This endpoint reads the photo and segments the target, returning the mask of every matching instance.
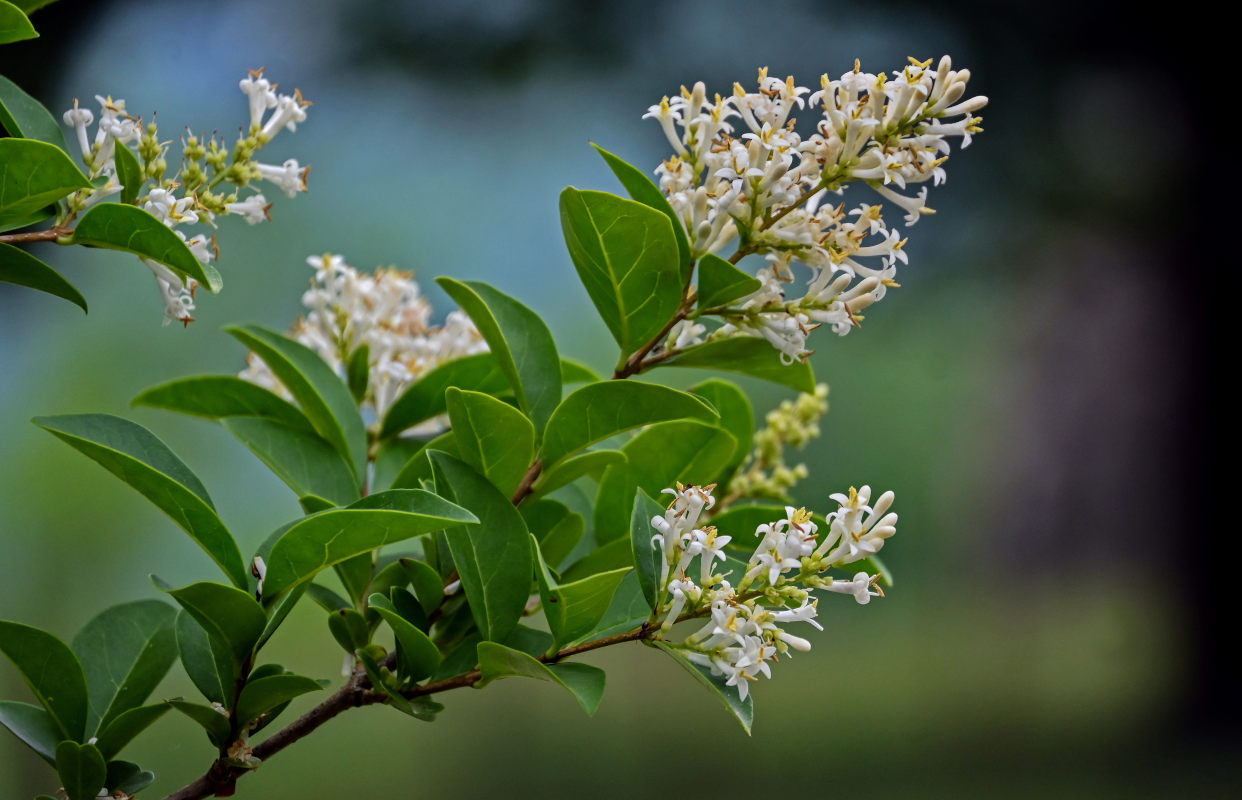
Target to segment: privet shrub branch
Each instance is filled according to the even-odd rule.
[[[828,397],[807,363],[809,335],[822,324],[842,336],[893,286],[905,239],[884,218],[885,202],[900,209],[908,226],[927,213],[927,184],[943,182],[950,138],[977,133],[982,97],[966,99],[967,74],[944,58],[874,75],[855,67],[813,91],[760,70],[758,87],[710,99],[701,82],[649,109],[674,150],[653,174],[600,150],[630,197],[568,187],[560,196],[564,236],[574,267],[619,351],[610,377],[560,357],[548,327],[530,307],[484,283],[445,277],[438,282],[458,306],[439,327],[412,276],[392,269],[360,274],[339,255],[314,256],[305,314],[289,336],[255,325],[227,329],[249,354],[242,374],[180,379],[146,390],[134,403],[214,420],[244,444],[293,491],[304,510],[246,557],[192,470],[150,431],[120,417],[92,414],[37,418],[34,422],[130,484],[184,530],[222,574],[181,588],[153,579],[167,599],[139,599],[101,612],[69,643],[19,622],[0,622],[0,646],[39,702],[0,701],[0,722],[56,770],[59,798],[131,797],[154,780],[151,770],[120,758],[127,744],[173,709],[205,730],[204,774],[168,798],[228,797],[245,774],[347,709],[384,704],[417,720],[434,721],[447,691],[516,676],[559,683],[590,715],[600,705],[606,675],[578,657],[603,647],[640,641],[675,659],[750,731],[754,682],[792,652],[809,650],[820,599],[842,593],[866,605],[888,577],[876,554],[895,532],[894,493],[854,487],[827,497],[823,514],[789,505],[788,492],[807,472],[784,459],[816,436]],[[235,214],[259,222],[268,208],[262,194],[239,195],[257,181],[270,181],[291,195],[305,189],[305,170],[293,159],[276,168],[254,158],[279,133],[306,118],[301,94],[281,95],[258,70],[240,82],[250,104],[250,125],[230,152],[217,139],[185,135],[182,167],[170,178],[157,128],[128,116],[123,101],[101,98],[99,118],[77,104],[62,117],[80,151],[78,168],[49,112],[11,83],[2,83],[0,219],[11,229],[51,222],[51,227],[2,236],[2,278],[85,304],[65,279],[12,243],[48,242],[129,248],[155,273],[170,319],[188,320],[195,283],[220,288],[206,234],[188,238],[177,228]],[[321,606],[329,635],[344,651],[344,684],[283,728],[275,724],[295,697],[328,692],[330,683],[263,660],[264,647],[301,600]],[[747,395],[716,375],[685,392],[635,378],[668,365],[734,372],[780,383],[801,393],[768,414],[759,431]],[[152,692],[178,660],[202,696],[151,700]],[[15,7],[0,0],[0,17],[10,40]],[[808,273],[802,297],[791,297],[798,270]],[[740,264],[752,254],[765,262],[754,275]],[[804,139],[793,114],[814,117]]]

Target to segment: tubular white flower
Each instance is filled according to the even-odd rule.
[[[225,204],[226,213],[239,215],[251,226],[271,219],[270,212],[271,205],[261,193],[247,197],[244,201]]]
[[[75,98],[73,108],[66,111],[62,118],[65,125],[71,126],[74,130],[83,160],[89,160],[91,153],[91,146],[88,139],[86,128],[94,122],[94,114],[89,109],[81,108]]]
[[[307,191],[307,174],[310,167],[302,167],[296,159],[289,159],[279,166],[260,163],[255,164],[262,178],[273,183],[285,193],[287,197],[293,198],[300,192]]]
[[[876,585],[880,575],[870,576],[865,572],[857,572],[851,581],[843,581],[837,580],[823,588],[828,591],[852,595],[859,604],[865,605],[870,602],[871,597],[883,597],[883,592]]]
[[[263,69],[250,71],[247,77],[240,80],[239,87],[248,97],[250,114],[250,125],[252,130],[257,127],[262,129],[263,117],[267,110],[277,106],[277,96],[272,85],[263,75]]]

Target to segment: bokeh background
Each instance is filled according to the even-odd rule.
[[[416,271],[441,314],[450,306],[430,279],[442,273],[491,281],[545,314],[565,353],[603,369],[614,357],[562,246],[555,197],[564,184],[618,190],[589,140],[653,169],[667,148],[657,126],[639,117],[659,97],[699,78],[721,92],[765,64],[810,86],[860,59],[873,72],[948,51],[992,101],[976,144],[949,161],[949,183],[932,194],[938,213],[912,230],[902,285],[845,340],[821,332],[814,367],[832,391],[823,437],[801,454],[812,470],[797,498],[822,508],[827,493],[860,481],[897,491],[901,533],[884,553],[898,580],[885,602],[830,605],[813,653],[780,663],[775,680],[758,685],[755,736],[747,739],[709,697],[660,654],[638,647],[603,651],[590,660],[609,669],[609,694],[593,720],[553,686],[515,680],[442,698],[449,709],[431,726],[379,707],[349,714],[239,783],[239,798],[712,795],[760,790],[876,797],[1228,797],[1236,788],[1239,698],[1224,526],[1217,525],[1208,449],[1210,356],[1196,228],[1188,219],[1203,136],[1174,21],[1085,3],[765,2],[383,2],[379,0],[221,0],[208,4],[65,0],[35,15],[44,38],[0,50],[2,70],[56,110],[99,93],[124,97],[135,114],[158,110],[162,130],[235,130],[247,112],[235,82],[251,67],[315,100],[308,123],[275,143],[276,154],[314,164],[310,194],[277,201],[272,222],[252,229],[228,219],[222,226],[224,294],[201,300],[191,328],[159,327],[161,308],[149,273],[122,253],[39,252],[85,292],[91,315],[48,296],[0,284],[0,614],[70,636],[106,605],[155,595],[148,572],[177,584],[201,577],[207,561],[171,523],[101,469],[28,423],[34,414],[100,411],[127,415],[160,434],[202,477],[246,552],[299,510],[292,495],[218,427],[126,404],[143,388],[178,376],[240,369],[244,352],[219,328],[243,320],[286,329],[297,316],[310,253],[341,252],[357,267],[393,264]],[[157,771],[156,797],[199,775],[213,754],[194,723],[169,715],[126,756]],[[271,645],[274,659],[310,675],[334,677],[341,661],[316,608],[306,603]],[[19,797],[56,788],[45,766],[6,733],[0,735],[0,796]],[[0,696],[24,697],[19,677],[0,664]],[[773,387],[751,382],[760,412],[785,396]],[[175,672],[160,690],[165,697],[193,691]]]

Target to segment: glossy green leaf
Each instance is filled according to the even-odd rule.
[[[265,628],[267,619],[262,607],[249,593],[227,585],[210,582],[198,582],[178,589],[163,589],[171,596],[190,614],[209,635],[224,646],[239,667],[248,660]]]
[[[585,520],[581,515],[571,511],[565,504],[553,500],[541,499],[522,503],[519,509],[529,529],[538,541],[541,552],[548,565],[555,569],[566,559],[583,536],[585,529]]]
[[[482,686],[493,680],[506,677],[525,677],[557,683],[569,691],[588,715],[594,715],[602,699],[606,680],[604,671],[593,666],[574,662],[546,665],[526,653],[492,642],[481,642],[478,646],[479,667],[482,673]]]
[[[58,207],[57,204],[50,204],[30,214],[23,217],[7,219],[0,221],[0,233],[6,233],[10,231],[15,231],[30,227],[55,216]]]
[[[553,410],[560,403],[562,390],[561,364],[551,333],[539,315],[513,298],[485,283],[474,281],[463,282],[442,276],[436,281],[470,317],[488,344],[491,353],[512,385],[520,408],[533,421],[537,435],[541,434]]]
[[[298,408],[270,391],[238,377],[227,375],[211,375],[180,379],[149,388],[135,398],[130,405],[154,407],[210,419],[234,417],[261,417],[271,419],[305,431],[314,431],[310,423]]]
[[[581,191],[569,186],[561,193],[560,208],[563,232],[572,261],[591,299],[621,350],[620,363],[658,334],[675,314],[681,302],[684,285],[677,244],[670,221],[665,215],[640,203],[602,192]]]
[[[663,551],[652,543],[652,539],[655,533],[652,523],[652,518],[664,515],[665,508],[649,496],[645,491],[639,490],[635,495],[631,519],[630,540],[637,577],[642,595],[648,606],[654,611],[658,611],[660,604],[660,580],[662,572]]]
[[[562,358],[561,363],[562,385],[577,383],[590,383],[602,380],[601,376],[593,370],[586,366],[573,360]]]
[[[394,478],[391,485],[391,489],[400,489],[419,488],[424,480],[430,481],[432,477],[431,462],[428,457],[430,452],[435,451],[445,452],[456,457],[460,456],[454,432],[450,430],[430,440],[411,457]]]
[[[558,583],[551,574],[540,552],[538,541],[532,535],[532,545],[544,614],[553,637],[550,655],[562,645],[593,630],[604,616],[620,581],[631,571],[631,566],[593,575],[583,579],[567,583]]]
[[[176,635],[178,648],[183,667],[193,683],[208,701],[223,704],[232,701],[238,669],[226,644],[210,637],[204,628],[187,611],[182,610],[176,619]]]
[[[282,335],[259,326],[228,326],[227,331],[257,354],[288,389],[318,433],[330,442],[354,468],[355,476],[361,479],[365,469],[367,439],[365,427],[350,391],[328,364],[311,349]]]
[[[0,700],[0,723],[48,763],[54,765],[56,744],[64,737],[55,720],[45,709],[25,703],[14,701]]]
[[[42,104],[4,76],[0,75],[0,125],[13,137],[40,140],[68,152],[68,148],[59,121]]]
[[[111,607],[88,622],[73,640],[72,648],[81,662],[88,686],[89,708],[85,731],[88,736],[102,730],[119,715],[143,704],[177,659],[174,625],[177,611],[168,604],[155,600],[142,600]]]
[[[73,741],[62,741],[56,748],[55,766],[68,800],[94,800],[105,784],[107,771],[105,759],[97,747],[91,744],[79,744]]]
[[[595,629],[570,644],[576,644],[632,631],[638,628],[651,617],[651,610],[645,598],[636,573],[632,572],[622,579],[605,614]]]
[[[204,728],[211,743],[217,747],[226,747],[230,744],[231,734],[229,719],[214,708],[177,699],[167,701],[169,705],[184,714]]]
[[[120,142],[115,142],[115,162],[117,173],[117,178],[122,187],[120,194],[120,202],[128,204],[135,203],[143,183],[143,169],[137,158],[128,146]]]
[[[472,615],[484,639],[501,642],[514,628],[522,615],[529,592],[533,568],[527,530],[523,519],[507,497],[465,462],[439,452],[431,453],[438,491],[472,510],[478,517],[479,525],[450,527],[445,533]]]
[[[113,718],[106,724],[100,728],[96,744],[106,759],[113,758],[131,741],[154,723],[168,711],[169,706],[164,703],[131,708]]]
[[[460,457],[485,476],[506,495],[512,495],[535,459],[535,429],[530,420],[515,408],[486,394],[449,387],[446,393],[448,411]]]
[[[248,576],[235,541],[216,513],[205,488],[194,473],[161,441],[145,428],[127,420],[109,415],[89,414],[34,418],[34,422],[92,459],[134,488],[185,530],[208,554],[237,586],[248,586]]]
[[[336,609],[328,615],[328,625],[330,633],[340,646],[348,653],[352,654],[368,644],[370,639],[370,632],[363,614],[352,607]]]
[[[126,795],[131,797],[154,782],[155,776],[153,772],[143,769],[132,762],[113,760],[108,763],[107,772],[106,787],[113,793],[122,792]]]
[[[573,563],[562,575],[562,580],[571,581],[580,580],[590,576],[618,569],[631,567],[633,562],[632,554],[628,535],[605,543]]]
[[[14,246],[0,242],[0,282],[5,282],[30,288],[56,296],[78,305],[84,312],[88,310],[86,300],[77,289],[54,269],[45,263]]]
[[[699,261],[698,297],[697,301],[699,309],[711,309],[726,306],[759,290],[762,284],[759,279],[743,271],[726,260],[713,254],[706,254]]]
[[[690,277],[691,253],[684,225],[662,191],[643,171],[597,145],[592,143],[624,187],[631,198],[665,215],[670,221],[677,246],[683,283]]]
[[[438,572],[428,563],[414,559],[404,558],[399,561],[406,570],[415,595],[424,612],[429,614],[441,605],[444,599],[443,588],[443,581]]]
[[[365,343],[355,349],[349,358],[347,366],[347,385],[356,402],[361,403],[365,397],[368,388],[370,367],[369,360],[369,346]]]
[[[370,595],[369,606],[380,615],[393,631],[398,654],[398,673],[405,680],[419,681],[432,675],[439,669],[442,658],[438,648],[425,633],[398,613],[395,607],[388,597],[379,593]]]
[[[328,500],[337,505],[346,505],[359,498],[359,491],[351,466],[329,442],[316,434],[303,431],[265,417],[229,417],[221,420],[221,424],[262,461],[299,496],[314,495]]]
[[[76,190],[89,187],[89,181],[65,151],[54,145],[33,139],[3,138],[0,142],[0,222],[24,219]]]
[[[733,457],[737,443],[732,435],[718,427],[691,420],[679,420],[652,425],[631,439],[623,448],[627,455],[627,462],[609,466],[600,482],[595,511],[595,536],[601,543],[628,536],[635,491],[641,488],[654,498],[677,483],[705,485],[714,481],[722,468]]]
[[[381,437],[390,437],[447,411],[446,389],[453,385],[461,389],[496,394],[505,391],[510,385],[500,365],[491,353],[481,353],[442,363],[420,378],[393,402],[386,415],[381,430]]]
[[[219,273],[212,269],[206,269],[181,238],[169,227],[140,207],[114,203],[98,203],[87,210],[78,222],[72,237],[73,243],[83,245],[126,251],[164,264],[180,275],[193,278],[214,294],[220,291]]]
[[[241,725],[251,721],[300,695],[311,692],[320,691],[324,688],[319,682],[308,677],[292,674],[280,674],[249,681],[240,693],[234,717]]]
[[[788,365],[782,363],[779,353],[763,338],[739,336],[719,339],[689,348],[659,362],[656,366],[699,368],[738,373],[790,387],[802,392],[813,392],[815,385],[814,375],[809,362],[798,362]]]
[[[693,418],[714,421],[719,416],[709,403],[698,397],[664,386],[631,380],[595,382],[574,391],[558,406],[550,419],[544,439],[542,461],[548,466],[555,465],[564,458],[596,442],[640,426],[672,419]]]
[[[751,452],[755,427],[754,410],[745,393],[733,383],[720,379],[712,378],[694,387],[691,392],[708,400],[719,412],[720,418],[717,424],[735,437],[737,444],[733,456],[724,467],[717,479],[723,484],[727,484],[729,479]]]
[[[746,733],[750,736],[753,719],[753,695],[748,694],[746,698],[742,699],[737,688],[732,686],[725,686],[725,677],[712,675],[710,669],[690,662],[675,647],[660,641],[655,641],[654,645],[669,655],[701,684],[709,689],[742,726]]]
[[[326,611],[333,612],[345,608],[351,608],[349,601],[331,589],[318,584],[310,583],[307,587],[307,593],[314,602]]]
[[[52,634],[24,624],[0,620],[0,650],[15,666],[37,699],[47,710],[65,738],[77,740],[84,738],[88,704],[87,686],[81,665],[72,650]]]
[[[475,514],[438,496],[422,490],[393,490],[368,497],[348,508],[325,511],[300,521],[288,529],[272,548],[267,564],[268,568],[264,589],[264,603],[268,602],[290,587],[313,578],[320,570],[362,553],[451,525],[471,525],[479,521]],[[375,507],[388,502],[388,507]]]
[[[535,486],[534,494],[544,496],[586,475],[601,473],[608,465],[625,460],[625,454],[619,450],[594,450],[566,458],[542,474]]]

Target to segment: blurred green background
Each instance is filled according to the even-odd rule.
[[[160,328],[161,307],[151,276],[127,255],[42,248],[40,254],[78,285],[92,304],[89,318],[58,299],[0,284],[0,614],[68,637],[106,605],[155,595],[149,572],[178,585],[211,572],[205,558],[168,520],[95,465],[28,423],[32,415],[97,411],[123,414],[153,429],[200,474],[246,552],[298,511],[294,497],[240,446],[214,425],[126,405],[142,388],[179,376],[240,370],[245,352],[219,329],[238,320],[289,328],[310,275],[306,255],[338,251],[359,268],[392,264],[416,270],[440,315],[450,307],[431,279],[440,273],[490,281],[544,313],[565,354],[604,369],[614,356],[563,249],[555,198],[563,185],[619,190],[588,141],[652,169],[667,154],[658,126],[639,118],[662,95],[700,78],[722,93],[763,65],[810,86],[861,61],[872,72],[948,52],[992,101],[976,144],[949,160],[949,182],[931,195],[939,213],[911,230],[902,285],[844,340],[821,331],[813,364],[832,390],[823,437],[801,455],[812,469],[798,502],[826,509],[827,494],[861,482],[896,490],[901,530],[884,554],[898,581],[885,602],[828,604],[813,652],[778,664],[773,681],[756,686],[757,723],[750,739],[667,658],[641,647],[603,651],[589,660],[609,669],[609,692],[593,720],[556,687],[517,680],[442,697],[448,710],[431,726],[379,707],[349,714],[239,783],[239,798],[719,795],[726,791],[842,792],[869,797],[1228,796],[1234,788],[1237,690],[1209,632],[1215,589],[1168,560],[1201,533],[1184,484],[1194,478],[1200,330],[1166,315],[1176,232],[1157,227],[1155,186],[1179,192],[1191,129],[1171,66],[1132,55],[1140,33],[1083,4],[954,4],[723,0],[681,3],[463,2],[65,2],[34,16],[45,38],[0,52],[3,70],[57,110],[98,93],[125,97],[133,114],[158,110],[162,132],[235,130],[247,112],[235,82],[251,67],[315,100],[308,123],[274,143],[275,156],[313,163],[310,194],[276,201],[272,222],[252,229],[228,219],[220,226],[224,294],[201,299],[190,329]],[[168,716],[126,756],[158,772],[154,797],[199,775],[214,754],[193,722]],[[309,675],[336,678],[341,660],[317,609],[306,603],[272,642],[272,658]],[[7,733],[0,735],[0,796],[19,797],[56,788],[51,772]],[[0,664],[0,697],[26,697],[19,677]],[[786,394],[748,382],[761,412]],[[175,671],[160,690],[165,697],[194,691]],[[1172,108],[1153,134],[1152,97]],[[703,374],[672,375],[686,386]]]

